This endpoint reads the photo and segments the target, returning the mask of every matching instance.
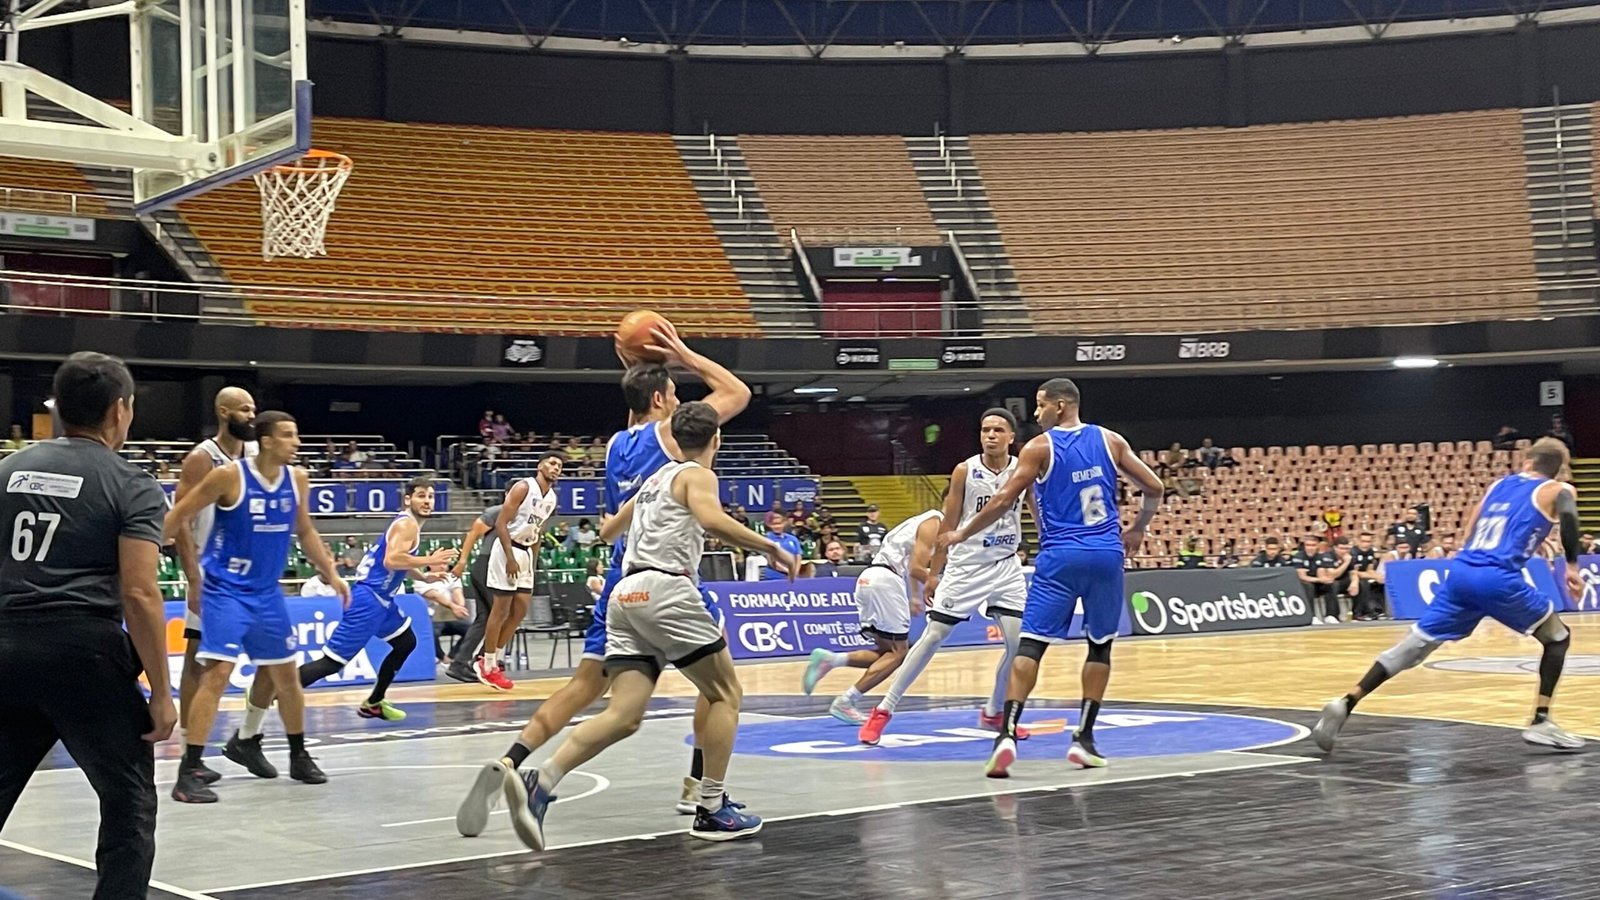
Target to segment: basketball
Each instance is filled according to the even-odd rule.
[[[650,346],[657,342],[652,333],[657,327],[671,327],[671,323],[663,316],[653,310],[641,309],[629,313],[620,322],[615,333],[615,340],[621,351],[631,359],[653,361],[660,361],[660,354],[652,350]]]

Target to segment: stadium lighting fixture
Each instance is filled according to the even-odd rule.
[[[838,393],[838,388],[832,387],[806,386],[794,388],[791,393],[802,395],[828,395]]]
[[[1420,369],[1433,368],[1439,366],[1440,362],[1437,358],[1424,356],[1402,356],[1394,358],[1392,365],[1396,368],[1405,369]]]

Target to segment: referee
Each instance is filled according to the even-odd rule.
[[[479,680],[472,664],[483,643],[489,615],[493,605],[493,593],[487,589],[488,568],[490,553],[486,551],[473,556],[474,546],[492,531],[501,509],[500,503],[486,508],[473,522],[463,539],[460,555],[451,572],[459,579],[468,572],[468,560],[471,559],[470,580],[465,583],[474,598],[474,619],[465,637],[458,641],[446,671],[447,676],[462,682],[477,684]]]
[[[85,351],[71,355],[54,374],[53,393],[64,437],[36,444],[0,460],[0,654],[0,828],[5,823],[29,778],[59,739],[99,796],[101,817],[96,856],[98,900],[146,897],[155,852],[156,800],[153,744],[168,738],[176,722],[166,663],[164,608],[156,579],[166,499],[155,480],[119,456],[133,416],[134,381],[120,359]],[[152,693],[147,702],[136,679],[145,670]]]

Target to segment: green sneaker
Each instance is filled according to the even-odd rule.
[[[816,685],[834,666],[830,661],[832,654],[824,648],[815,648],[811,654],[802,681],[803,692],[808,695],[812,694]]]
[[[386,721],[396,722],[404,720],[407,716],[404,711],[392,705],[386,700],[382,700],[376,705],[360,705],[357,709],[358,715],[364,718],[380,718]]]

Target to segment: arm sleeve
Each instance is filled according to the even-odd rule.
[[[1576,564],[1581,548],[1581,526],[1579,513],[1574,496],[1563,488],[1558,493],[1555,504],[1559,522],[1564,554],[1569,563]]]
[[[163,538],[163,522],[167,508],[165,494],[157,481],[141,472],[130,474],[125,485],[122,500],[122,516],[120,536],[149,541],[160,545]]]

